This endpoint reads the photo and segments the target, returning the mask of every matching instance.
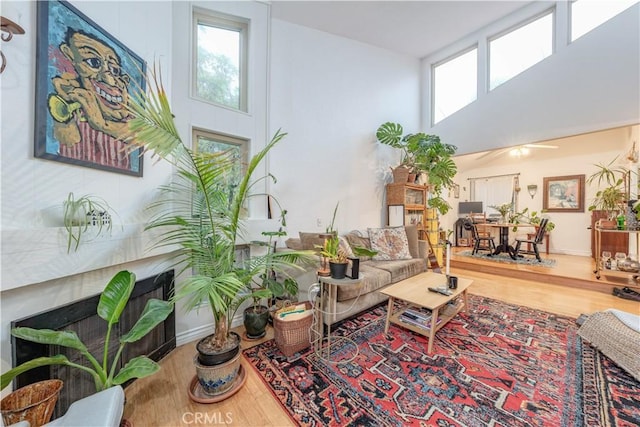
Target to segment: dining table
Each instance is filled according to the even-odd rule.
[[[503,252],[508,253],[511,258],[516,260],[515,249],[509,242],[509,231],[514,227],[522,227],[533,226],[532,224],[514,223],[492,223],[488,222],[481,225],[484,227],[490,227],[499,228],[499,242],[496,246],[496,248],[492,255],[497,255]]]

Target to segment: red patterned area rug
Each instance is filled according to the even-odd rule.
[[[243,351],[245,358],[253,366],[296,424],[314,426],[505,426],[640,426],[640,384],[610,360],[580,340],[574,319],[471,295],[470,311],[457,316],[437,333],[432,355],[425,354],[428,339],[392,324],[388,338],[383,332],[387,305],[376,307],[354,318],[342,322],[332,333],[332,346],[329,362],[310,350],[289,359],[282,355],[272,340]]]

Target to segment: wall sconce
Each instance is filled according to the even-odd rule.
[[[532,199],[533,199],[537,191],[538,186],[534,184],[531,184],[527,186],[528,193],[529,193]]]
[[[2,32],[1,37],[2,41],[7,42],[11,40],[14,34],[23,34],[25,33],[24,29],[17,24],[10,20],[4,17],[0,17],[0,28]],[[0,51],[1,60],[0,73],[4,71],[6,64],[6,59],[4,54]]]

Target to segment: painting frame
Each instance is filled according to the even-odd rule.
[[[543,211],[550,212],[585,212],[585,174],[581,175],[575,175],[548,177],[543,177]]]
[[[121,42],[68,2],[63,0],[37,2],[37,19],[35,110],[34,157],[95,169],[139,177],[143,176],[143,148],[130,149],[126,141],[129,132],[127,122],[132,116],[126,105],[134,92],[146,90],[146,62]]]

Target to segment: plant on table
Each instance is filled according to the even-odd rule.
[[[598,189],[588,211],[601,210],[606,212],[609,220],[614,220],[617,216],[625,214],[629,197],[627,186],[630,172],[626,167],[615,165],[617,157],[607,164],[596,164],[597,171],[587,178],[586,182],[589,184],[595,184]],[[605,188],[599,189],[604,184]]]
[[[238,182],[227,185],[233,179],[238,160],[229,152],[212,153],[195,151],[183,143],[177,131],[167,97],[162,84],[154,73],[149,94],[141,92],[134,96],[130,106],[134,117],[129,123],[131,134],[129,139],[132,150],[140,146],[175,165],[177,176],[173,182],[161,188],[163,196],[150,207],[157,212],[146,228],[161,231],[161,237],[156,245],[169,247],[180,273],[193,273],[176,284],[175,300],[183,300],[187,310],[195,310],[206,302],[210,308],[214,323],[214,332],[198,343],[197,347],[201,357],[220,355],[224,359],[233,359],[239,350],[239,336],[230,331],[233,315],[238,307],[237,300],[252,278],[270,270],[279,271],[289,267],[301,268],[296,264],[312,256],[306,251],[267,252],[263,255],[242,263],[236,262],[236,249],[245,233],[243,215],[249,199],[253,197],[267,197],[267,194],[256,192],[255,184],[268,179],[275,180],[271,174],[256,178],[252,176],[266,155],[287,135],[278,130],[270,141],[251,158]]]
[[[504,222],[505,222],[509,220],[509,213],[513,211],[513,203],[509,202],[508,202],[497,205],[493,205],[487,206],[499,212],[502,218],[500,219]]]
[[[97,392],[115,385],[120,385],[132,379],[146,377],[158,371],[161,367],[146,356],[139,356],[129,360],[123,368],[118,370],[119,361],[125,345],[138,341],[145,336],[168,317],[173,310],[173,304],[165,301],[154,299],[149,300],[139,318],[130,331],[120,337],[120,343],[113,360],[109,362],[109,346],[112,330],[117,324],[135,286],[135,275],[128,271],[121,271],[110,280],[100,296],[96,313],[108,323],[101,362],[91,353],[74,331],[61,331],[20,327],[12,329],[11,334],[18,338],[42,344],[62,346],[76,350],[89,361],[91,366],[87,367],[71,361],[64,354],[50,357],[40,357],[26,362],[1,375],[1,389],[4,389],[16,376],[33,368],[50,365],[66,365],[89,373],[93,377]]]

